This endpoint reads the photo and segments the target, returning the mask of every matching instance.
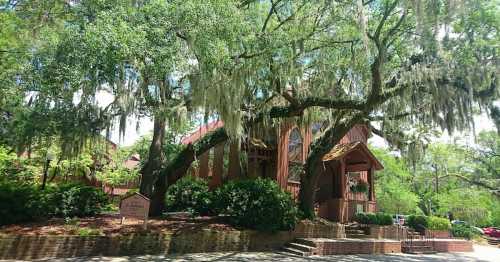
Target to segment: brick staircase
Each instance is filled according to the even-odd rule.
[[[369,239],[365,238],[361,239],[343,238],[334,239],[332,238],[298,238],[281,249],[284,254],[299,256],[324,255],[337,255],[360,254],[374,254],[397,253],[401,253],[401,242],[396,240],[378,239]]]
[[[416,254],[432,254],[436,253],[433,246],[432,241],[429,241],[429,240],[426,236],[421,234],[417,232],[412,229],[408,228],[407,235],[407,236],[402,243],[401,249],[403,253]]]
[[[287,253],[299,256],[308,256],[317,254],[317,249],[316,244],[314,241],[306,239],[300,238],[298,238],[294,240],[294,241],[287,244],[281,250]]]
[[[359,224],[355,223],[351,223],[353,224],[348,224],[345,226],[345,230],[346,238],[352,238],[356,239],[363,238],[369,238],[369,235],[366,234],[366,230],[362,228]]]
[[[500,238],[496,238],[488,237],[486,238],[488,243],[488,244],[492,245],[496,245],[496,246],[500,247]]]

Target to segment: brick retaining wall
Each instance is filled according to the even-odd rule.
[[[398,240],[402,239],[406,236],[407,230],[406,228],[398,226],[399,225],[382,226],[374,225],[369,225],[368,232],[370,238],[381,239],[387,239]]]
[[[75,257],[96,256],[112,256],[179,253],[213,252],[230,251],[263,251],[275,249],[294,239],[293,232],[264,233],[255,231],[227,231],[201,230],[196,232],[183,232],[179,234],[157,234],[153,233],[141,234],[134,234],[123,236],[54,236],[47,235],[39,236],[20,235],[16,236],[0,236],[0,259],[29,259]]]
[[[168,234],[154,233],[140,233],[121,236],[76,236],[42,235],[37,236],[29,235],[0,235],[0,259],[29,259],[75,257],[96,256],[104,255],[109,256],[182,253],[237,251],[265,251],[277,249],[296,238],[309,237],[307,238],[326,237],[336,238],[345,237],[344,226],[336,223],[312,222],[304,221],[299,223],[294,231],[284,231],[273,233],[268,233],[249,230],[238,231],[234,230],[219,231],[210,229],[186,230]]]
[[[401,253],[401,241],[387,240],[361,239],[352,240],[344,239],[324,239],[322,240],[314,240],[317,248],[315,254],[320,255],[332,255],[355,254],[376,254],[397,253]]]
[[[320,222],[302,221],[296,225],[294,232],[294,236],[297,238],[346,238],[345,230],[345,225],[338,223],[327,222],[329,221]]]
[[[434,250],[438,252],[472,252],[473,250],[473,246],[471,241],[463,240],[443,240],[445,239],[441,240],[443,241],[437,240],[434,241]]]
[[[443,239],[447,239],[450,238],[451,235],[449,231],[447,230],[430,230],[426,229],[425,231],[425,235],[428,237]]]
[[[434,249],[434,251],[441,252],[472,252],[473,250],[473,245],[471,241],[469,241],[462,239],[434,239],[430,241]],[[413,242],[417,244],[422,241],[420,240],[414,240]]]
[[[156,254],[161,252],[164,247],[168,246],[169,239],[163,235],[157,234],[134,234],[126,236],[52,236],[48,235],[34,236],[27,235],[5,236],[0,236],[0,259],[33,259],[63,257],[72,257],[102,255],[114,256],[121,255],[148,254]]]

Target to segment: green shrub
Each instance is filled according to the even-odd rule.
[[[371,213],[359,213],[354,216],[354,220],[359,223],[363,224],[382,225],[392,225],[393,221],[391,215],[383,213],[375,213],[377,214]]]
[[[423,215],[411,215],[407,217],[405,221],[405,224],[414,229],[418,229],[427,228],[428,226],[428,217]]]
[[[220,188],[216,190],[213,196],[213,210],[217,213],[227,215],[233,225],[265,231],[288,230],[294,228],[297,221],[298,211],[296,206],[289,193],[284,191],[273,180],[257,178],[259,179],[232,181],[227,183]]]
[[[191,176],[186,176],[168,188],[166,195],[166,207],[168,211],[185,211],[190,212],[193,214],[208,214],[211,202],[210,195],[207,181],[206,180]]]
[[[393,224],[393,220],[391,215],[384,213],[377,213],[376,215],[377,221],[377,225],[391,225]]]
[[[49,199],[55,207],[55,211],[54,215],[58,217],[79,217],[92,216],[97,214],[108,205],[108,198],[101,189],[89,186],[78,184],[65,184],[54,187],[50,187],[46,194]]]
[[[0,184],[0,225],[26,222],[33,221],[36,219],[41,219],[49,216],[54,207],[49,203],[48,203],[39,190],[32,185],[21,184],[5,182]]]
[[[470,239],[475,235],[479,233],[478,232],[468,224],[453,224],[451,228],[451,232],[454,237],[459,237],[463,238]]]
[[[0,184],[0,225],[27,222],[50,217],[78,217],[94,215],[98,213],[107,203],[107,198],[101,190],[93,187],[75,184],[70,184],[59,186],[50,186],[42,191],[38,186],[16,183],[4,182]]]
[[[432,216],[428,218],[428,224],[427,228],[431,230],[449,230],[451,226],[450,221],[446,218],[444,218]]]
[[[365,213],[358,213],[356,214],[355,214],[353,218],[354,220],[355,221],[361,224],[369,224],[369,220],[370,221],[367,214]]]

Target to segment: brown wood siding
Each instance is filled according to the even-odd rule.
[[[222,183],[223,171],[224,151],[225,143],[221,143],[215,147],[214,152],[213,169],[213,173],[212,177],[210,181],[210,188],[215,188],[221,185]]]
[[[367,133],[363,130],[365,130],[364,126],[360,125],[356,125],[341,139],[340,144],[346,144],[352,142],[360,141],[365,143],[366,145],[367,141]]]
[[[279,184],[281,188],[286,188],[288,181],[288,155],[289,137],[292,130],[291,125],[287,124],[283,124],[280,128],[278,136],[277,157],[276,162],[277,166],[276,169],[276,180],[278,184]]]
[[[228,179],[232,179],[236,178],[240,176],[240,160],[239,153],[240,147],[238,143],[240,143],[237,141],[233,141],[230,143],[229,154],[229,162],[228,175]]]
[[[209,160],[210,150],[208,150],[200,156],[199,173],[199,177],[205,179],[207,179],[209,176]]]

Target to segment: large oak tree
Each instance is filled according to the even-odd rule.
[[[479,110],[494,111],[493,101],[498,98],[498,8],[488,1],[468,1],[434,0],[422,1],[394,0],[321,1],[289,0],[254,1],[219,0],[201,1],[124,1],[81,1],[64,6],[69,14],[60,33],[47,47],[37,48],[34,62],[23,73],[18,84],[38,93],[33,103],[40,111],[67,113],[66,129],[58,134],[65,141],[75,141],[106,129],[118,118],[123,132],[128,115],[148,116],[154,118],[154,132],[148,159],[142,170],[141,192],[153,198],[152,214],[160,214],[165,187],[184,174],[196,157],[223,141],[244,139],[251,127],[257,124],[278,126],[284,122],[310,123],[314,121],[323,121],[329,124],[312,144],[301,174],[300,208],[308,218],[313,216],[314,194],[322,158],[355,124],[369,124],[377,134],[390,138],[407,152],[413,152],[412,144],[404,141],[405,131],[416,125],[439,126],[450,131],[472,128],[472,116]],[[183,149],[175,159],[165,159],[161,150],[166,127],[173,129],[184,111],[191,112],[193,116],[217,117],[223,120],[225,125]],[[103,107],[96,100],[104,92],[111,93],[115,101]]]

